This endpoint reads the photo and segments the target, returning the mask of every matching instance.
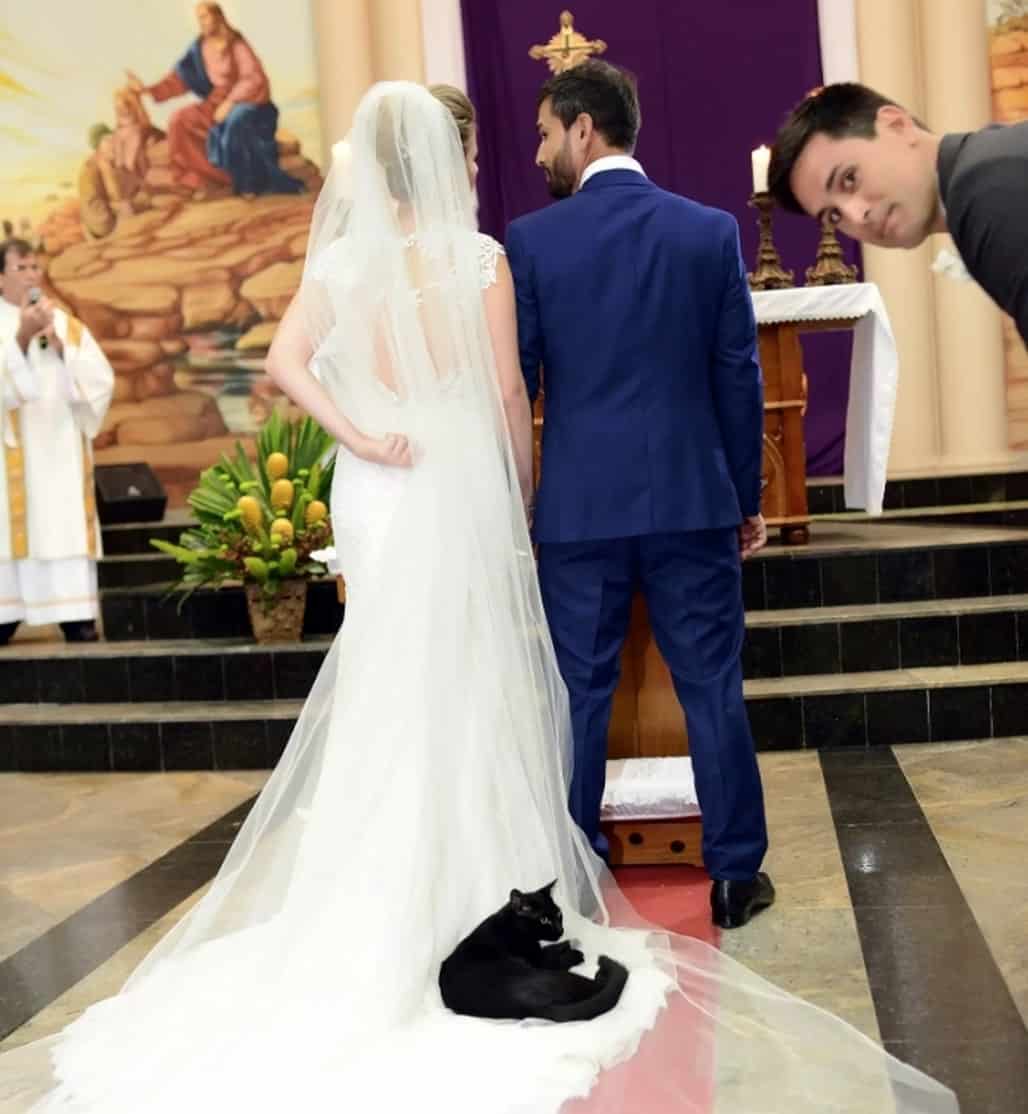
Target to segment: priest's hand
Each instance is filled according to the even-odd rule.
[[[740,551],[743,561],[753,555],[765,546],[767,541],[767,529],[765,521],[762,515],[758,513],[756,516],[746,517],[739,529]]]
[[[39,334],[45,334],[53,329],[53,308],[49,300],[43,297],[34,303],[30,301],[31,294],[27,292],[21,304],[19,323],[16,340],[23,353],[27,352],[31,340]]]

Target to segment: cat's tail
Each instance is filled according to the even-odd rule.
[[[600,956],[598,960],[598,970],[593,982],[597,989],[592,996],[581,1001],[564,1005],[551,1005],[542,1016],[557,1022],[586,1021],[597,1017],[613,1009],[617,1004],[629,977],[629,972],[623,965],[607,956]]]

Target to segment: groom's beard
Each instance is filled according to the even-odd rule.
[[[565,143],[549,168],[544,166],[544,171],[551,196],[556,199],[561,199],[569,197],[574,193],[576,178],[567,143]]]

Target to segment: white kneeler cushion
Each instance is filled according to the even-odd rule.
[[[606,785],[601,811],[601,821],[632,821],[681,819],[701,816],[695,788],[691,759],[687,756],[608,759]]]

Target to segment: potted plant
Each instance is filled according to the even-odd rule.
[[[182,592],[182,602],[198,588],[243,581],[252,629],[257,642],[297,641],[301,636],[308,580],[328,572],[311,554],[333,544],[327,502],[334,462],[328,458],[334,443],[329,435],[310,417],[288,422],[276,410],[258,434],[256,463],[249,459],[239,441],[233,458],[223,454],[219,463],[203,472],[188,500],[198,524],[182,533],[178,546],[155,538],[150,544],[175,558],[184,569],[172,592]]]

